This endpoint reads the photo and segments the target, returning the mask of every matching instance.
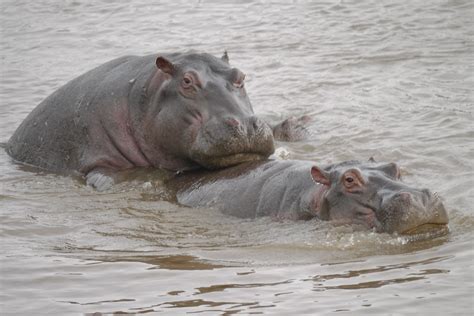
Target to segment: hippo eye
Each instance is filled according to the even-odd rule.
[[[351,170],[344,174],[344,175],[342,179],[343,185],[346,189],[347,191],[351,193],[355,193],[362,192],[365,184],[365,182],[362,176],[359,171],[355,170]]]
[[[348,189],[352,189],[357,186],[356,183],[356,181],[353,176],[350,175],[346,175],[344,178],[344,186]]]
[[[182,81],[184,87],[186,88],[191,86],[193,82],[192,78],[190,76],[186,75],[185,75]]]
[[[181,84],[184,89],[187,89],[192,88],[195,90],[198,88],[202,88],[202,84],[200,80],[199,75],[194,71],[189,71],[184,74]]]

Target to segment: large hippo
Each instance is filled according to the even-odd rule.
[[[401,182],[399,169],[395,163],[382,164],[371,161],[365,162],[349,161],[332,165],[322,168],[309,161],[279,160],[246,163],[215,172],[195,172],[183,175],[178,175],[168,181],[168,186],[176,195],[177,200],[180,204],[193,207],[214,207],[227,214],[239,217],[275,216],[279,218],[304,219],[316,218],[336,222],[340,224],[348,224],[381,232],[405,234],[432,232],[447,232],[448,215],[438,196],[425,189],[413,188]]]
[[[72,80],[48,97],[34,109],[18,128],[7,144],[7,153],[17,161],[52,171],[75,171],[86,176],[87,183],[99,188],[107,187],[112,183],[114,171],[135,167],[154,167],[177,171],[188,170],[203,166],[210,169],[230,166],[238,163],[264,159],[274,152],[274,140],[271,127],[255,116],[244,86],[245,75],[238,69],[230,67],[227,52],[220,59],[205,53],[177,53],[164,55],[127,56],[110,61]],[[276,134],[280,134],[285,125],[275,127]]]

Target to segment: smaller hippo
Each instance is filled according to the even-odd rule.
[[[380,232],[406,234],[433,232],[447,232],[448,215],[438,196],[425,189],[419,189],[408,186],[400,181],[400,170],[395,163],[382,164],[374,162],[347,161],[322,168],[309,161],[282,160],[268,160],[248,163],[213,172],[199,171],[177,176],[169,180],[168,184],[176,193],[177,203],[193,207],[214,207],[226,214],[244,218],[264,216],[275,216],[279,218],[306,219],[316,218],[342,224],[348,224]]]

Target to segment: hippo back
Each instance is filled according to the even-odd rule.
[[[72,80],[57,90],[38,105],[26,118],[12,136],[7,145],[7,151],[11,157],[18,161],[52,171],[61,171],[71,169],[80,169],[86,165],[90,151],[94,151],[94,156],[98,156],[102,146],[106,147],[108,143],[102,139],[107,136],[102,131],[108,128],[108,135],[121,128],[117,126],[104,126],[111,123],[103,118],[113,114],[110,108],[117,108],[123,116],[128,114],[127,103],[128,96],[136,81],[144,81],[148,78],[142,74],[150,73],[154,66],[153,60],[154,56],[139,57],[133,56],[125,56],[106,63]],[[150,71],[143,72],[143,67],[149,67]],[[119,107],[114,107],[118,103],[124,103]]]
[[[168,186],[176,191],[177,201],[181,204],[193,207],[211,207],[216,208],[226,214],[244,218],[251,218],[260,216],[275,215],[289,217],[299,217],[309,209],[307,199],[310,189],[314,187],[309,171],[311,166],[311,162],[297,161],[261,161],[241,164],[233,167],[217,171],[200,171],[181,174],[168,182]]]

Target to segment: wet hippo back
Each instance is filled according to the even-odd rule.
[[[308,204],[314,183],[309,172],[313,163],[306,161],[264,161],[246,163],[233,167],[213,172],[205,171],[198,171],[177,176],[168,185],[176,191],[178,203],[195,207],[214,207],[229,215],[246,218],[271,215],[295,218],[307,218],[310,208]]]
[[[114,60],[100,66],[78,77],[59,89],[48,97],[35,108],[21,124],[9,141],[8,146],[8,153],[18,161],[53,171],[76,170],[81,172],[86,171],[90,155],[113,155],[117,162],[130,166],[132,163],[121,157],[115,148],[113,149],[107,134],[119,133],[126,136],[127,130],[121,130],[121,122],[114,126],[105,119],[110,115],[128,115],[127,103],[126,99],[134,87],[130,80],[134,79],[141,83],[147,80],[145,68],[153,68],[153,55],[146,58],[126,56]],[[146,165],[146,161],[140,161],[138,165]]]

